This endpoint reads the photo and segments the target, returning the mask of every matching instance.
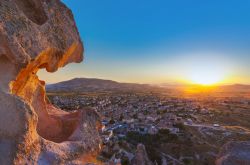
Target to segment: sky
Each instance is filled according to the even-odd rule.
[[[152,83],[180,83],[187,82],[200,83],[204,82],[233,83],[239,83],[250,84],[250,0],[135,0],[62,0],[72,11],[85,48],[85,60],[80,64],[70,64],[55,73],[50,74],[43,71],[39,72],[39,77],[49,83],[71,79],[75,77],[83,77],[109,79],[121,82]]]

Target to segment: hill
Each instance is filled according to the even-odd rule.
[[[139,91],[144,90],[142,91],[148,90],[152,90],[156,87],[153,87],[147,84],[124,83],[120,83],[115,81],[92,78],[74,78],[74,79],[57,83],[47,85],[46,88],[47,92],[51,93],[64,92],[75,92],[79,93],[86,92],[106,92],[127,91]]]

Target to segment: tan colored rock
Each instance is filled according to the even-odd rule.
[[[98,151],[100,144],[100,139],[98,135],[98,130],[100,127],[100,118],[94,111],[89,109],[68,113],[54,107],[46,100],[45,83],[38,78],[36,74],[39,69],[45,69],[49,72],[54,72],[69,63],[74,62],[81,62],[83,58],[83,47],[72,13],[63,3],[58,0],[4,0],[0,2],[0,105],[0,164],[54,164],[71,162],[79,157],[91,155]]]
[[[132,161],[132,165],[153,165],[153,164],[148,157],[145,147],[143,144],[139,144],[137,145],[137,149],[135,155],[135,156]]]

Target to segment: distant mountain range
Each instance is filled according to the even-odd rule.
[[[57,83],[53,84],[46,85],[46,88],[47,92],[79,92],[77,93],[86,92],[104,92],[113,91],[111,92],[118,91],[135,91],[148,90],[152,90],[156,88],[151,86],[152,85],[145,84],[125,83],[120,83],[115,81],[92,78],[74,78],[74,79]]]
[[[53,84],[46,85],[46,88],[47,92],[72,92],[76,93],[91,92],[102,92],[135,91],[151,91],[171,89],[184,89],[188,87],[189,88],[195,89],[200,87],[200,85],[196,85],[166,84],[152,85],[146,84],[126,83],[122,83],[110,80],[106,80],[94,78],[74,78],[74,79],[57,83]],[[217,92],[250,92],[250,85],[236,84],[232,84],[234,85],[225,85],[215,86],[214,91]]]

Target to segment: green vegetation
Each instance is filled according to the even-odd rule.
[[[119,121],[123,121],[124,117],[122,113],[119,118]]]
[[[104,157],[106,159],[110,159],[113,155],[115,153],[111,152],[105,152],[103,151],[99,154],[103,156],[101,157]]]
[[[186,159],[181,160],[183,161],[185,165],[192,165],[193,164],[192,160],[188,159],[184,158]]]
[[[157,110],[157,115],[161,115],[167,113],[167,110]]]
[[[143,113],[144,115],[148,115],[149,113],[146,109]]]
[[[129,165],[129,161],[128,157],[122,157],[121,161],[121,165]]]
[[[133,119],[138,119],[138,117],[137,113],[133,115]]]
[[[152,134],[154,135],[148,134],[141,134],[137,132],[128,132],[127,137],[127,141],[131,143],[132,144],[136,145],[139,143],[141,143],[145,145],[149,157],[153,162],[156,161],[159,163],[157,164],[161,164],[161,157],[159,151],[158,152],[156,148],[161,146],[160,145],[163,143],[174,142],[178,142],[178,136],[169,132],[170,131],[166,129],[162,129],[156,134]]]
[[[155,161],[159,164],[161,164],[161,153],[155,148],[153,147],[155,146],[145,146],[146,148],[147,153],[149,158],[152,162],[156,162]]]
[[[169,130],[165,129],[160,129],[157,134],[141,134],[137,132],[128,132],[127,137],[127,139],[129,142],[138,144],[139,143],[143,143],[145,145],[158,145],[162,143],[163,142],[174,142],[178,141],[178,136],[169,132]]]
[[[182,123],[176,123],[175,126],[176,127],[180,129],[182,131],[186,130],[185,129],[185,125]]]
[[[111,120],[110,119],[109,124],[115,124],[115,121],[112,117]]]

